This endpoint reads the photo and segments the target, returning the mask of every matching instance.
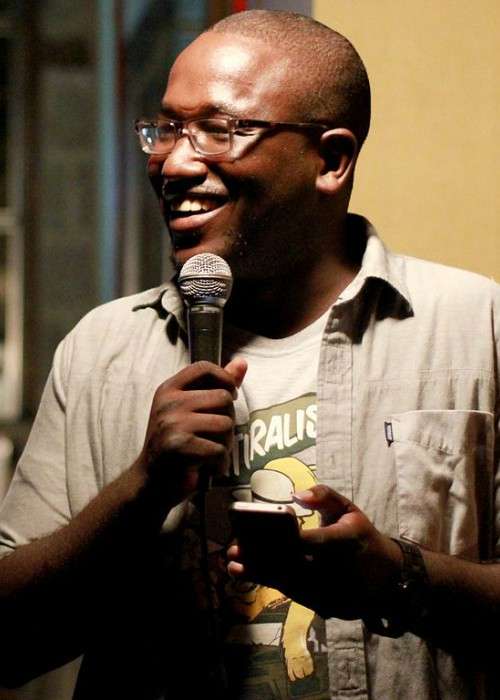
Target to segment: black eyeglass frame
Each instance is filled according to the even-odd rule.
[[[276,128],[295,129],[318,129],[324,132],[335,127],[323,123],[313,122],[289,122],[273,121],[227,117],[206,117],[184,120],[166,119],[153,120],[139,119],[135,121],[134,128],[138,136],[142,151],[149,155],[168,155],[173,149],[180,137],[186,134],[193,149],[199,154],[209,158],[223,157],[230,153],[234,144],[234,135],[241,129],[247,128],[270,129]],[[224,121],[227,125],[229,139],[223,150],[216,152],[204,151],[196,141],[196,135],[190,131],[190,125],[200,122],[213,121],[216,120]],[[140,133],[141,128],[150,127],[156,129],[164,125],[169,126],[173,128],[174,141],[171,147],[162,151],[154,151],[148,150]],[[256,134],[238,134],[244,136],[251,136]]]

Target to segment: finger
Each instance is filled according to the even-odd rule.
[[[166,414],[158,421],[158,425],[151,431],[147,440],[150,452],[159,457],[162,453],[169,454],[189,455],[191,441],[195,438],[199,438],[209,442],[217,443],[229,451],[232,446],[234,438],[232,418],[227,415],[188,413],[180,416],[176,414]]]
[[[206,361],[200,361],[187,366],[168,379],[161,385],[162,387],[182,389],[196,389],[197,387],[205,389],[214,388],[223,388],[233,394],[236,388],[233,376],[223,368]]]
[[[359,530],[354,523],[342,520],[336,523],[323,527],[306,530],[301,531],[301,538],[303,545],[304,551],[309,554],[317,550],[324,549],[325,545],[344,544],[350,547],[355,543],[359,542]]]
[[[246,578],[246,571],[244,566],[241,562],[230,561],[227,566],[227,570],[229,574],[232,578]]]
[[[245,566],[241,560],[241,551],[239,546],[237,542],[235,542],[229,546],[227,550],[227,555],[228,561],[227,568],[229,575],[235,578],[241,578],[245,576],[246,572]]]
[[[235,560],[239,560],[241,555],[241,551],[239,546],[236,542],[229,547],[227,551],[227,555],[228,559]]]
[[[222,435],[228,433],[232,433],[234,423],[232,417],[222,413],[185,412],[179,415],[166,413],[162,418],[159,428],[159,432],[168,435],[180,432],[198,434],[214,434],[219,433]]]
[[[307,508],[318,511],[322,517],[322,525],[327,525],[335,522],[348,512],[358,510],[356,506],[347,498],[325,485],[321,484],[315,486],[308,490],[293,494],[293,500]]]
[[[193,404],[191,410],[198,413],[216,413],[228,416],[233,419],[235,414],[234,403],[234,398],[229,392],[224,389],[212,389],[205,391],[194,391],[192,398],[190,395],[189,400],[193,400]]]
[[[200,361],[190,366],[197,372],[192,380],[187,383],[184,388],[190,390],[198,390],[196,389],[209,390],[219,388],[225,389],[231,393],[233,399],[236,399],[237,393],[237,388],[233,376],[223,368],[205,361]]]
[[[178,411],[186,413],[189,412],[222,412],[228,415],[232,415],[234,411],[232,393],[224,389],[216,389],[184,391],[182,390],[172,392],[171,388],[160,387],[155,396],[154,401],[154,408],[157,413],[166,415],[172,414]]]
[[[157,442],[151,446],[150,452],[155,460],[164,463],[168,466],[174,462],[185,463],[186,461],[195,463],[213,460],[224,459],[227,449],[223,441],[218,441],[195,435],[190,432],[179,432],[170,435],[159,443]]]

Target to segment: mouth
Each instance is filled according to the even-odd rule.
[[[176,231],[190,231],[201,227],[217,215],[224,207],[228,203],[229,199],[226,195],[201,192],[189,193],[169,197],[169,196],[164,197],[167,207],[168,224],[171,230]]]
[[[171,219],[188,218],[191,216],[195,216],[208,213],[214,211],[222,206],[227,201],[226,197],[210,195],[211,196],[195,195],[187,195],[183,196],[177,196],[170,201],[169,211]]]

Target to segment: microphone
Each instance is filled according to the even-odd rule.
[[[213,253],[202,253],[193,256],[184,264],[179,274],[178,285],[187,309],[188,335],[188,344],[191,364],[204,359],[218,365],[221,364],[223,308],[230,295],[232,287],[232,273],[226,261]],[[201,498],[198,504],[201,513],[205,512],[204,496],[211,486],[211,476],[205,469],[200,475],[199,491]],[[201,537],[202,542],[206,542],[206,537]]]
[[[188,343],[191,363],[202,360],[206,360],[221,365],[223,308],[230,295],[232,287],[232,276],[230,268],[226,261],[221,257],[211,253],[202,253],[193,256],[184,264],[179,274],[178,283],[180,291],[187,308],[188,334]]]

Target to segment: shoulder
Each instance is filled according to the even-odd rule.
[[[125,364],[149,345],[165,339],[165,324],[169,314],[162,303],[164,295],[172,291],[170,285],[160,287],[117,299],[94,308],[83,317],[61,342],[56,352],[54,363],[64,374],[70,371],[87,372],[99,367],[108,367],[112,364]]]
[[[445,336],[452,343],[456,343],[463,348],[466,343],[470,350],[492,352],[491,348],[495,347],[494,354],[500,352],[500,285],[492,279],[476,273],[428,261],[402,256],[404,266],[406,283],[414,320],[435,336]]]
[[[140,314],[141,311],[151,311],[157,314],[157,310],[161,305],[162,296],[168,285],[164,285],[134,294],[116,299],[96,307],[86,314],[73,329],[72,333],[81,333],[94,328],[106,327],[110,324],[115,325],[143,323],[149,314]]]
[[[474,272],[412,257],[395,255],[400,260],[412,305],[416,307],[431,305],[445,305],[450,308],[462,309],[463,311],[472,310],[479,304],[482,308],[487,307],[494,311],[500,311],[500,285],[492,279]]]
[[[395,258],[400,258],[403,262],[408,280],[413,280],[432,279],[437,282],[442,281],[438,288],[444,287],[466,285],[467,289],[476,289],[483,292],[499,286],[494,280],[483,275],[475,272],[451,266],[406,255],[392,254]]]
[[[362,268],[367,276],[381,277],[401,293],[414,308],[438,304],[463,305],[469,306],[479,302],[483,305],[499,306],[500,298],[500,285],[491,279],[474,272],[398,253],[388,248],[378,234],[374,226],[364,217],[351,214],[349,218],[349,225],[358,229],[359,235],[367,241],[362,261]]]

